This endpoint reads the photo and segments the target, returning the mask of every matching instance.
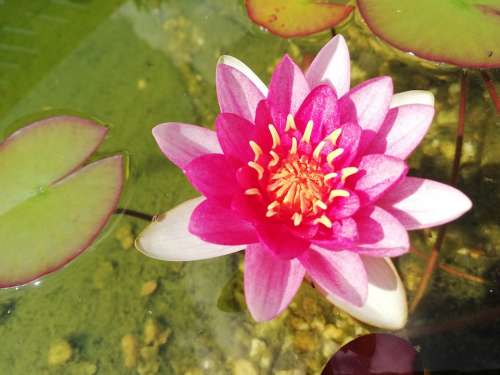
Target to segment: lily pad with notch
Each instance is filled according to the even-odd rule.
[[[72,116],[57,116],[36,122],[17,131],[0,144],[0,287],[11,287],[25,284],[60,268],[80,254],[91,245],[105,226],[117,205],[121,194],[124,180],[124,164],[122,155],[115,155],[83,166],[104,139],[107,129],[92,121]]]
[[[412,1],[390,0],[356,0],[362,16],[371,30],[384,41],[403,51],[412,53],[422,58],[433,61],[446,63],[466,68],[491,68],[500,67],[500,4],[498,0],[426,0]]]

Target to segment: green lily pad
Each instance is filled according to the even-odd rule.
[[[357,0],[358,6],[363,17],[371,30],[382,39],[394,47],[432,61],[448,63],[462,67],[475,68],[487,68],[500,67],[500,2],[496,0],[426,0],[412,1],[390,0]]]
[[[60,268],[89,247],[105,225],[116,206],[122,190],[123,180],[123,159],[121,155],[110,157],[80,168],[101,143],[107,129],[88,120],[67,116],[59,116],[37,122],[21,129],[5,140],[0,146],[0,287],[10,287],[24,284]]]
[[[325,30],[335,26],[347,18],[352,11],[354,7],[318,0],[246,0],[245,2],[248,14],[253,22],[264,27],[274,34],[286,38],[300,36],[304,36]]]

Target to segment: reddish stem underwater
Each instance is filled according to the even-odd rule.
[[[496,110],[497,114],[500,114],[500,99],[497,94],[495,86],[491,77],[491,76],[488,71],[483,70],[482,72],[481,70],[481,75],[485,84],[487,90],[493,103]]]
[[[460,87],[459,117],[456,131],[455,152],[450,182],[452,186],[456,186],[458,181],[463,142],[465,121],[466,102],[467,98],[468,88],[467,72],[463,71],[461,76]],[[440,250],[444,241],[447,227],[448,226],[444,225],[439,228],[435,244],[432,249],[420,284],[410,306],[410,312],[414,312],[425,294],[432,277],[433,272],[436,267]]]
[[[477,283],[482,284],[487,284],[488,282],[487,280],[479,276],[473,275],[449,265],[445,264],[438,264],[437,267],[441,270],[453,276],[464,279],[468,281]],[[411,248],[411,252],[417,256],[423,259],[428,261],[429,257],[418,250],[414,248]]]

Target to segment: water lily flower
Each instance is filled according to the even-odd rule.
[[[305,73],[286,55],[277,66],[268,87],[242,62],[230,56],[221,57],[217,67],[216,86],[221,112],[216,120],[216,130],[180,123],[168,123],[155,126],[153,135],[165,156],[182,169],[191,183],[203,196],[186,202],[159,217],[137,239],[137,248],[148,256],[169,261],[183,261],[209,258],[237,252],[245,247],[244,292],[249,311],[256,321],[272,320],[287,307],[306,276],[333,303],[360,320],[382,328],[395,329],[404,326],[407,316],[406,296],[400,278],[388,257],[400,256],[409,250],[408,230],[431,227],[454,220],[472,207],[469,199],[456,189],[438,182],[407,176],[408,166],[404,161],[424,137],[434,115],[434,100],[431,92],[413,91],[393,95],[392,79],[385,76],[372,79],[350,89],[350,61],[346,42],[342,36],[336,36],[321,50]]]

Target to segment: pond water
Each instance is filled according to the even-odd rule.
[[[180,171],[163,157],[150,134],[151,127],[165,121],[180,121],[212,127],[218,111],[214,85],[215,65],[220,54],[231,54],[243,60],[267,81],[275,63],[286,52],[298,62],[306,62],[330,37],[329,33],[288,41],[276,37],[251,24],[241,2],[232,0],[105,0],[2,0],[0,10],[0,140],[32,120],[64,112],[94,119],[111,129],[95,159],[121,151],[130,156],[130,173],[120,206],[156,215],[196,195]],[[83,255],[58,272],[23,288],[0,290],[0,374],[273,374],[286,375],[317,374],[340,345],[359,335],[373,331],[324,301],[312,288],[305,284],[287,311],[272,322],[256,324],[247,313],[242,294],[241,254],[188,263],[167,263],[149,259],[134,249],[133,240],[147,222],[124,216],[115,216],[96,244]],[[475,208],[449,227],[439,262],[446,268],[436,270],[428,293],[405,329],[397,333],[419,346],[425,366],[434,374],[446,370],[479,371],[500,369],[500,324],[498,319],[500,264],[500,163],[500,123],[477,72],[471,72],[460,187],[473,201]],[[454,134],[458,115],[459,73],[455,70],[421,64],[380,45],[356,17],[342,31],[351,49],[353,84],[381,74],[392,75],[396,92],[412,89],[430,89],[436,96],[437,115],[423,143],[410,160],[411,174],[445,181],[449,179],[454,149]],[[413,253],[396,261],[411,300],[425,267],[422,256]],[[426,257],[435,240],[436,230],[412,232],[413,247]],[[472,281],[447,272],[446,265],[483,279]],[[498,83],[500,72],[493,72]]]

